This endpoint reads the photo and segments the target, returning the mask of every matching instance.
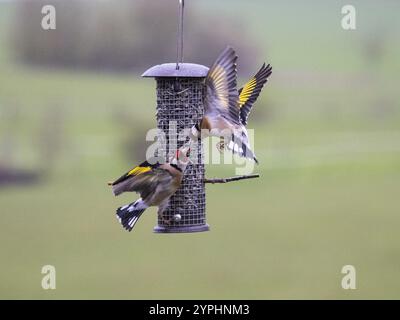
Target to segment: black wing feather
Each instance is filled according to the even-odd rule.
[[[238,98],[237,85],[237,56],[235,50],[228,46],[219,56],[209,71],[206,80],[207,93],[205,100],[205,113],[219,113],[232,122],[236,124],[240,124],[240,111],[237,102]]]
[[[149,168],[153,169],[158,167],[160,165],[159,163],[151,164],[147,161],[142,162],[142,163],[126,173],[112,183],[111,185],[116,185],[132,177],[133,176],[132,171],[137,168]],[[138,170],[139,175],[144,173],[139,171],[141,170]]]
[[[247,82],[243,88],[239,89],[238,94],[239,92],[239,98],[238,102],[240,109],[240,120],[243,125],[247,125],[247,120],[251,110],[260,93],[272,72],[272,68],[269,63],[266,67],[265,62],[263,65],[254,77],[253,77]]]

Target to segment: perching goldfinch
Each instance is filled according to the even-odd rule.
[[[161,163],[151,164],[146,161],[131,170],[112,183],[109,183],[115,196],[117,196],[124,192],[135,192],[140,193],[140,198],[134,202],[117,209],[116,215],[121,224],[126,230],[131,231],[145,209],[151,206],[158,206],[158,213],[162,218],[162,214],[168,205],[169,199],[181,185],[183,174],[190,160],[187,156],[189,148],[182,148],[177,150],[175,156],[171,158],[168,163],[160,164]]]
[[[237,75],[236,62],[238,57],[232,48],[227,47],[220,55],[210,69],[207,76],[206,81],[205,113],[200,123],[192,128],[190,137],[193,142],[202,134],[201,129],[207,129],[207,135],[223,137],[227,143],[227,147],[234,153],[239,154],[240,156],[252,159],[257,163],[259,163],[249,146],[248,136],[246,128],[247,120],[250,111],[260,92],[271,73],[272,68],[264,64],[254,77],[242,88],[237,91],[236,79]]]

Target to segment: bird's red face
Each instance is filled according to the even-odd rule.
[[[181,148],[176,151],[175,157],[179,162],[183,164],[187,164],[191,161],[189,157],[190,152],[190,148]]]

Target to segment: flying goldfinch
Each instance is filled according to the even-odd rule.
[[[126,230],[131,231],[146,208],[153,206],[158,206],[158,213],[161,217],[164,211],[168,205],[169,199],[181,185],[183,174],[190,160],[187,155],[189,148],[182,148],[177,150],[175,156],[171,158],[168,163],[160,164],[161,163],[151,164],[146,161],[131,170],[112,183],[109,183],[115,196],[117,196],[124,192],[136,192],[140,194],[140,198],[134,202],[118,208],[116,214],[119,221]]]
[[[210,69],[207,76],[206,81],[205,114],[200,123],[192,128],[190,137],[193,142],[200,136],[202,129],[207,129],[206,135],[216,136],[221,137],[222,141],[227,141],[227,148],[243,157],[252,159],[257,163],[259,162],[249,147],[249,142],[246,127],[248,116],[265,83],[272,72],[271,66],[264,64],[254,77],[247,82],[244,87],[237,91],[236,87],[237,69],[237,56],[233,48],[227,47],[220,55]],[[224,148],[224,142],[220,142],[219,149]]]

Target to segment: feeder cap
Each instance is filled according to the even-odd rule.
[[[175,77],[198,78],[202,78],[206,77],[209,69],[208,67],[202,65],[189,63],[180,63],[178,71],[176,68],[176,63],[164,63],[166,64],[157,65],[152,67],[143,73],[142,77]]]

